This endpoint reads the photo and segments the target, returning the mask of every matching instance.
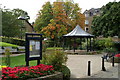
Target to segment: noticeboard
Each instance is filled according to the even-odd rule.
[[[30,33],[26,33],[26,50],[25,48],[26,52],[25,58],[26,62],[26,65],[29,66],[29,61],[34,60],[38,60],[38,61],[42,59],[42,41],[43,39],[42,34]],[[39,62],[38,63],[39,65]]]

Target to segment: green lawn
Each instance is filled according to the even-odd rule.
[[[15,56],[11,56],[11,63],[10,67],[21,66],[22,65],[26,65],[25,59],[25,55],[23,54],[24,55]],[[42,53],[48,53],[46,54],[53,53],[55,49],[63,49],[60,47],[51,47],[47,48],[47,51]],[[37,61],[35,60],[31,61],[30,62],[30,66],[34,66],[37,65]],[[4,63],[5,59],[3,56],[1,65],[4,66],[5,66],[5,61]],[[0,57],[0,59],[1,59],[1,58]]]
[[[64,49],[61,47],[48,47],[47,50],[59,49]]]
[[[12,56],[10,62],[11,60],[11,64],[10,67],[13,67],[22,65],[26,65],[25,59],[25,55],[20,55],[18,56]],[[37,61],[35,59],[34,61],[30,61],[30,65],[32,66],[37,65]],[[5,59],[3,56],[2,61],[2,66],[5,66],[5,61],[4,63]]]
[[[7,47],[16,47],[14,48],[18,47],[18,45],[14,45],[9,43],[1,42],[0,41],[0,46]]]

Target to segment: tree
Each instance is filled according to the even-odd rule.
[[[41,18],[44,16],[44,14],[39,14],[39,16],[36,20],[35,27],[40,29],[37,29],[38,32],[44,33],[45,37],[47,37],[51,39],[55,42],[59,42],[60,39],[63,35],[68,33],[69,32],[78,24],[83,27],[84,25],[85,18],[81,12],[80,10],[81,10],[78,6],[78,4],[74,4],[70,2],[54,2],[51,9],[53,10],[51,10],[52,12],[52,18],[50,19],[49,16],[50,16],[49,14],[45,14],[46,16],[46,17],[47,20],[45,21],[49,20],[48,21],[48,23],[46,22],[44,21],[43,21],[45,18]],[[37,27],[37,24],[38,26],[41,21],[44,25],[44,27],[41,26]],[[48,12],[48,8],[46,8],[42,7],[44,8],[40,11],[44,11],[47,10]],[[47,6],[47,4],[43,5],[46,6]],[[47,18],[47,17],[49,18],[48,20]],[[38,19],[38,24],[37,22]]]
[[[85,22],[85,17],[81,12],[81,7],[80,9],[77,3],[75,4],[74,4],[70,2],[66,2],[65,4],[64,2],[64,8],[66,12],[67,18],[68,16],[68,21],[67,19],[68,23],[73,27],[69,30],[67,31],[70,32],[77,24],[80,25],[84,30]]]
[[[49,24],[51,19],[53,18],[52,9],[52,4],[51,6],[50,2],[47,2],[46,4],[42,6],[43,9],[39,11],[39,13],[37,19],[36,18],[34,27],[37,32],[40,32],[42,29],[43,28],[47,26],[49,25],[47,24]]]
[[[20,37],[22,32],[21,29],[24,25],[24,23],[22,21],[18,20],[18,17],[23,13],[21,12],[25,12],[25,11],[18,9],[8,10],[10,9],[2,9],[2,35],[8,37]]]
[[[120,13],[120,1],[118,2],[110,2],[101,8],[102,13],[101,14],[101,15],[94,18],[92,24],[93,24],[92,28],[93,32],[93,34],[97,36],[102,35],[105,37],[112,36],[110,37],[115,36],[116,36],[120,37],[120,30],[119,32],[120,28],[120,23],[119,25],[120,21],[120,15],[119,17]]]
[[[70,2],[54,2],[53,5],[52,12],[53,10],[52,14],[53,12],[53,19],[51,19],[49,24],[47,24],[49,25],[43,28],[42,29],[41,31],[48,37],[52,38],[52,39],[56,38],[56,39],[61,37],[63,35],[69,32],[78,24],[83,27],[84,26],[84,22],[85,18],[83,15],[84,14],[79,13],[82,12],[79,10],[81,10],[78,6],[78,4],[74,4]],[[52,33],[54,33],[54,36],[51,36]],[[36,23],[35,25],[37,25]],[[49,32],[49,36],[48,34]]]

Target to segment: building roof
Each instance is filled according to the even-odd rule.
[[[83,14],[89,14],[92,16],[94,16],[90,14],[97,13],[100,13],[100,8],[92,8],[88,10],[85,10]]]
[[[71,32],[63,36],[66,37],[93,37],[95,36],[86,32],[78,25],[71,31]]]

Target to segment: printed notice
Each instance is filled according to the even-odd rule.
[[[40,42],[38,41],[36,41],[35,48],[37,50],[41,49],[40,48]]]
[[[31,40],[30,41],[30,45],[35,45],[35,41]]]

